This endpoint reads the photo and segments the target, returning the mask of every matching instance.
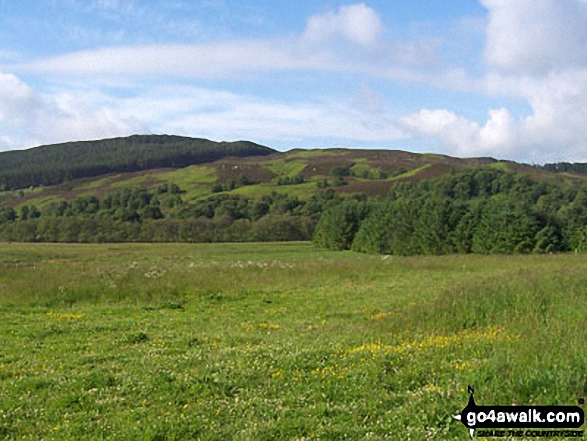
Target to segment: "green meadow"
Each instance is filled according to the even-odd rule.
[[[496,256],[468,255],[393,257],[320,250],[307,243],[241,244],[122,244],[118,245],[0,244],[0,439],[86,440],[133,440],[468,440],[466,427],[450,417],[467,405],[467,385],[474,386],[478,405],[574,405],[587,395],[587,255],[575,254]]]

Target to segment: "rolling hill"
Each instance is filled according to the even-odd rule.
[[[62,144],[0,154],[0,240],[52,242],[194,242],[313,240],[329,248],[400,254],[463,252],[542,252],[587,248],[587,175],[579,173],[582,167],[540,167],[489,158],[457,158],[435,154],[419,154],[394,150],[329,149],[278,151],[249,142],[219,143],[206,140],[171,136],[135,136],[126,138]]]
[[[392,185],[398,182],[415,182],[439,177],[456,171],[479,167],[488,167],[530,176],[534,179],[560,183],[566,180],[579,181],[587,180],[587,176],[575,173],[557,173],[553,170],[489,158],[470,158],[464,159],[434,154],[419,154],[396,150],[326,149],[305,150],[301,148],[282,153],[247,141],[230,143],[172,136],[130,136],[132,137],[44,146],[26,150],[0,153],[0,189],[0,206],[17,208],[26,204],[33,204],[40,208],[65,200],[86,196],[104,197],[121,189],[142,187],[152,189],[166,182],[180,186],[185,202],[205,198],[216,193],[226,193],[254,198],[269,195],[274,191],[306,199],[328,186],[340,194],[364,194],[368,196],[385,196]]]
[[[118,138],[95,141],[73,142],[43,146],[21,151],[0,152],[0,188],[13,189],[60,184],[65,181],[98,176],[110,173],[133,172],[161,167],[180,168],[195,164],[210,162],[226,156],[242,157],[267,155],[273,153],[273,149],[245,141],[229,143],[225,142],[218,143],[204,139],[162,135],[136,135],[124,138]]]

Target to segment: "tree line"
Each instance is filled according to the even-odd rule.
[[[557,185],[535,181],[527,177],[488,167],[461,172],[417,184],[401,183],[392,188],[387,198],[373,201],[345,201],[326,210],[317,225],[313,238],[315,245],[338,250],[349,249],[362,252],[401,255],[461,253],[511,253],[556,252],[587,249],[587,185],[568,183]]]
[[[99,199],[94,196],[84,196],[51,204],[41,210],[33,205],[23,205],[17,210],[10,208],[0,209],[0,241],[54,242],[186,242],[260,241],[310,240],[317,222],[326,208],[339,203],[341,199],[331,188],[305,200],[275,192],[259,198],[249,198],[239,195],[215,194],[203,199],[187,202],[183,201],[181,189],[176,184],[165,183],[154,189],[138,188],[124,188]]]
[[[587,249],[587,185],[575,182],[549,183],[491,167],[479,167],[416,183],[402,181],[392,186],[387,197],[378,199],[367,199],[364,195],[342,196],[331,188],[322,188],[317,194],[305,199],[276,192],[256,198],[222,192],[195,201],[183,201],[183,191],[175,184],[165,183],[154,189],[138,188],[124,188],[103,197],[84,196],[51,204],[41,209],[33,205],[0,209],[0,240],[17,241],[80,242],[120,242],[131,241],[154,242],[191,242],[313,240],[317,246],[338,250],[350,249],[361,252],[401,255],[458,253],[510,253],[557,252]]]

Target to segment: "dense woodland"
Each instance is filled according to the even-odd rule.
[[[165,135],[135,135],[130,137],[95,141],[73,142],[56,145],[45,146],[19,151],[0,152],[0,189],[8,190],[59,184],[73,179],[92,177],[115,172],[130,172],[164,167],[179,168],[214,161],[227,156],[243,157],[268,155],[276,151],[247,141],[217,143],[209,140]]]
[[[205,199],[187,203],[182,200],[182,191],[177,185],[166,183],[153,190],[142,188],[126,188],[100,199],[92,196],[81,197],[51,205],[43,211],[32,205],[23,205],[18,211],[11,208],[0,209],[0,240],[52,242],[194,242],[311,240],[314,229],[322,213],[329,207],[340,203],[342,199],[330,188],[309,199],[303,200],[275,192],[270,195],[255,199],[225,193],[213,195]]]
[[[459,253],[510,253],[555,252],[587,249],[587,185],[570,183],[555,185],[535,181],[526,176],[489,168],[480,168],[450,175],[417,184],[401,183],[392,188],[388,198],[369,202],[345,201],[326,210],[316,228],[314,238],[315,245],[339,250],[350,249],[362,252],[403,255]]]
[[[332,249],[399,255],[461,253],[520,253],[583,250],[587,249],[587,185],[568,182],[560,185],[534,181],[527,176],[487,167],[480,167],[417,183],[400,182],[392,186],[387,197],[368,200],[363,194],[343,198],[331,188],[322,189],[318,194],[306,200],[278,193],[254,199],[223,192],[204,199],[188,202],[182,200],[182,191],[177,185],[166,183],[152,190],[141,188],[125,188],[100,199],[92,196],[81,197],[51,205],[42,210],[32,205],[21,206],[18,211],[11,208],[0,209],[0,240],[19,241],[80,242],[170,241],[191,242],[299,240],[313,239],[316,245]]]

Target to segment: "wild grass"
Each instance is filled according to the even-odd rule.
[[[305,243],[278,244],[150,245],[100,245],[2,244],[0,252],[0,439],[214,439],[219,440],[338,439],[466,439],[465,427],[450,418],[467,403],[466,385],[474,385],[478,404],[512,404],[574,405],[587,394],[587,339],[584,329],[587,318],[587,255],[465,256],[386,258],[318,250]]]
[[[280,177],[288,177],[293,178],[300,174],[308,164],[304,161],[300,160],[293,160],[287,161],[280,159],[278,160],[274,160],[267,162],[266,167],[276,174]]]

